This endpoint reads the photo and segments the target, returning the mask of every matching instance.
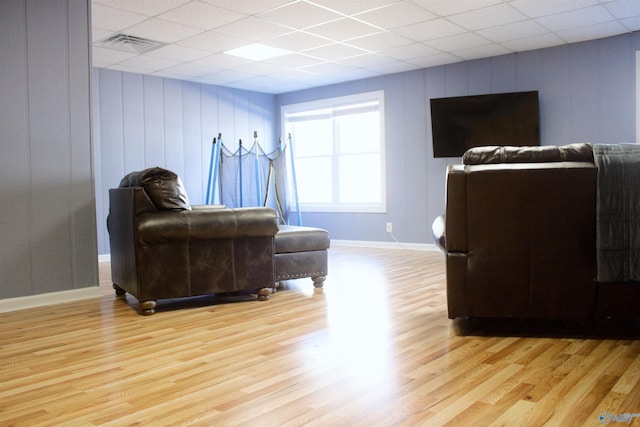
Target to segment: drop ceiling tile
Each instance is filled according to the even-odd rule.
[[[353,56],[360,55],[366,52],[358,48],[338,43],[328,45],[304,51],[304,54],[330,61],[333,61]]]
[[[562,31],[575,28],[598,24],[611,21],[615,18],[602,6],[593,6],[590,7],[557,14],[549,16],[544,16],[536,19],[540,24],[554,32]]]
[[[422,68],[426,68],[431,67],[442,65],[449,64],[462,61],[462,58],[456,56],[452,54],[446,53],[441,53],[437,54],[408,60],[406,62],[416,65]]]
[[[344,18],[307,28],[304,30],[311,34],[331,39],[337,41],[341,41],[373,34],[381,32],[379,28],[370,25],[350,18]]]
[[[232,22],[245,18],[247,15],[235,12],[206,3],[198,1],[192,1],[174,9],[157,16],[161,19],[172,22],[208,30],[213,29]]]
[[[309,66],[302,69],[308,71],[315,73],[319,75],[339,75],[343,74],[348,73],[351,68],[341,64],[334,62],[325,62],[314,65]]]
[[[592,6],[597,4],[598,0],[519,0],[515,0],[510,4],[530,17],[539,17],[551,15]]]
[[[93,0],[92,4],[103,4],[111,7],[136,13],[151,17],[175,8],[190,1],[191,0],[108,0]]]
[[[463,27],[471,30],[475,30],[513,23],[527,19],[527,16],[522,13],[508,4],[500,4],[485,8],[450,16],[448,19],[457,24]]]
[[[288,69],[271,76],[275,78],[280,79],[284,82],[288,81],[293,82],[307,82],[310,78],[314,78],[315,74],[304,70]]]
[[[212,77],[218,80],[229,82],[239,81],[247,79],[252,77],[252,75],[244,72],[238,69],[227,69],[229,70],[224,70],[213,73],[209,75],[205,75],[201,77],[210,78]]]
[[[440,16],[447,16],[466,12],[490,6],[501,3],[503,0],[422,0],[411,0],[411,1]]]
[[[260,62],[252,62],[248,64],[238,67],[237,68],[248,74],[255,76],[262,76],[270,74],[274,74],[278,72],[281,66],[274,63],[270,63],[262,61]]]
[[[201,76],[221,71],[221,68],[201,64],[191,63],[183,63],[171,67],[167,67],[164,71],[170,73],[184,75],[188,76],[193,77]]]
[[[640,2],[636,0],[615,0],[604,3],[604,7],[615,17],[619,19],[627,18],[636,17],[640,14]]]
[[[414,64],[407,62],[400,61],[396,61],[396,62],[385,64],[375,67],[375,71],[383,75],[403,72],[415,70],[421,68],[419,65]]]
[[[178,44],[181,45],[212,52],[220,52],[243,46],[247,44],[246,40],[219,33],[214,30],[198,34],[192,37],[179,41]]]
[[[375,9],[394,3],[401,1],[399,0],[349,0],[347,1],[343,0],[313,0],[314,3],[321,5],[338,12],[347,15],[353,15]]]
[[[216,32],[254,42],[266,38],[272,38],[292,32],[294,29],[290,27],[284,26],[262,19],[254,17],[248,17],[223,26],[216,29]]]
[[[515,51],[523,52],[540,48],[550,47],[560,45],[564,43],[564,41],[553,33],[549,33],[538,36],[523,38],[516,40],[502,42],[501,44],[506,47]]]
[[[585,27],[576,28],[559,32],[556,34],[567,42],[574,43],[599,38],[603,38],[619,34],[625,31],[625,27],[620,23],[616,21],[612,21]]]
[[[452,52],[458,50],[486,45],[490,43],[488,40],[473,33],[464,33],[462,34],[456,35],[428,41],[424,43],[443,52]]]
[[[636,16],[636,17],[625,18],[621,20],[620,21],[628,31],[640,31],[640,16]]]
[[[342,18],[344,16],[337,13],[315,5],[305,2],[294,2],[273,10],[258,14],[257,17],[276,23],[292,27],[296,29],[302,29],[333,20]]]
[[[114,32],[110,30],[101,29],[96,27],[92,27],[92,43],[94,43],[101,40],[113,35]]]
[[[385,7],[376,9],[357,15],[357,18],[374,25],[387,29],[392,29],[409,25],[433,19],[438,16],[410,2],[397,2]]]
[[[94,4],[92,7],[92,26],[105,30],[116,32],[144,21],[149,18],[146,16],[122,10],[116,9],[99,4]]]
[[[344,65],[356,67],[370,68],[374,67],[378,65],[387,64],[396,60],[387,56],[375,53],[369,53],[361,55],[342,59],[338,62]]]
[[[500,43],[501,42],[523,38],[538,36],[548,33],[549,31],[532,19],[520,22],[494,27],[476,31],[476,33],[492,41]]]
[[[372,52],[384,50],[403,45],[408,45],[414,41],[393,32],[387,31],[349,40],[347,44],[361,48]]]
[[[264,62],[281,65],[282,66],[292,68],[300,68],[316,64],[323,62],[321,59],[302,54],[293,54],[289,55],[286,55],[266,60]]]
[[[443,18],[439,18],[431,20],[397,28],[393,31],[399,34],[409,38],[415,41],[424,41],[459,34],[465,32],[465,29]]]
[[[497,56],[513,53],[513,51],[507,48],[497,44],[488,45],[458,50],[451,53],[456,56],[457,56],[466,60],[472,60],[482,58],[492,57]]]
[[[212,55],[192,61],[195,64],[206,65],[204,66],[214,67],[218,69],[228,69],[250,64],[252,61],[231,55],[221,53],[217,53]]]
[[[297,30],[297,31],[288,33],[274,38],[270,38],[265,40],[264,44],[275,47],[292,51],[301,51],[321,46],[332,43],[331,40],[301,31]]]
[[[203,32],[202,29],[191,27],[154,18],[150,19],[123,30],[126,34],[167,43],[177,42]]]
[[[202,1],[233,11],[249,15],[253,15],[280,7],[286,4],[290,3],[295,0],[250,0],[252,1],[244,0],[202,0]]]
[[[138,54],[98,47],[92,47],[92,56],[93,60],[99,61],[103,63],[107,63],[112,64],[117,63],[134,57]]]
[[[161,58],[172,59],[179,61],[186,62],[209,56],[212,52],[179,45],[171,44],[151,51],[147,53],[148,56],[159,57]]]
[[[120,61],[120,65],[125,66],[130,66],[134,68],[140,69],[144,69],[147,71],[154,71],[164,69],[169,67],[174,66],[179,64],[179,62],[162,58],[147,56],[149,55],[139,55],[121,62]]]
[[[418,42],[407,45],[398,47],[380,52],[382,54],[386,56],[400,60],[405,60],[412,59],[424,56],[428,56],[436,54],[441,53],[440,51],[434,48],[423,43],[416,43]]]

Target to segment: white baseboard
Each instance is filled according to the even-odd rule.
[[[100,254],[102,255],[98,255],[98,262],[101,262],[110,261],[110,254]]]
[[[19,297],[0,299],[0,313],[52,305],[54,304],[84,300],[94,298],[101,298],[102,294],[98,286],[69,290]]]
[[[403,242],[393,242],[371,241],[343,240],[336,240],[332,239],[330,243],[331,246],[350,247],[362,247],[386,249],[399,249],[423,251],[430,251],[441,252],[435,244],[407,243]]]

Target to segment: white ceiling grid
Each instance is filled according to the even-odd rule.
[[[317,86],[404,71],[606,37],[640,30],[640,0],[224,0],[92,0],[93,62],[95,66],[275,94]],[[165,46],[143,53],[126,52],[99,46],[97,42],[118,33],[163,42]],[[256,43],[288,50],[290,54],[258,62],[226,55],[224,51]]]

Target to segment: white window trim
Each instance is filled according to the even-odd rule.
[[[379,102],[380,125],[381,163],[381,203],[373,205],[369,204],[342,204],[338,205],[334,204],[323,205],[317,204],[306,204],[300,203],[300,211],[305,212],[361,213],[387,213],[387,200],[386,189],[387,185],[386,162],[386,138],[384,90],[380,90],[350,95],[322,99],[300,103],[284,105],[281,106],[281,129],[282,135],[286,135],[286,115],[308,110],[319,109],[329,106],[333,108],[341,104],[352,104],[374,100]],[[297,207],[293,204],[289,207],[295,212]]]

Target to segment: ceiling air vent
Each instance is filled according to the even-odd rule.
[[[160,42],[129,35],[119,33],[101,40],[96,43],[96,46],[105,48],[134,53],[144,53],[156,49],[165,45],[166,44]]]

